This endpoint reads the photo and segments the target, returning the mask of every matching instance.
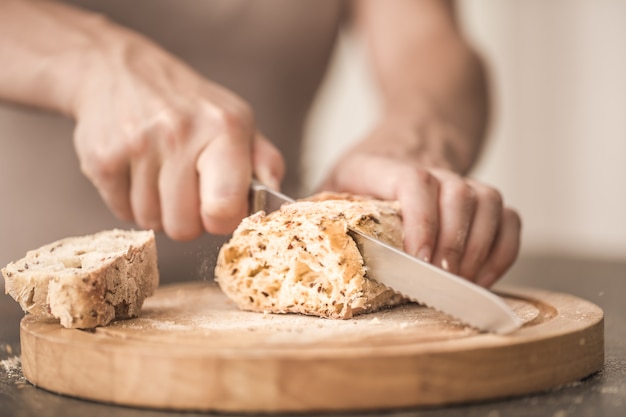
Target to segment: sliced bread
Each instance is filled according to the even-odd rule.
[[[216,280],[225,294],[243,310],[277,313],[298,313],[336,319],[348,319],[355,315],[374,311],[406,302],[404,298],[381,284],[367,278],[363,260],[354,241],[348,233],[348,226],[378,238],[393,246],[403,247],[402,223],[398,203],[340,194],[323,193],[311,199],[283,205],[281,209],[271,213],[258,212],[244,219],[228,242],[220,250],[215,271]]]
[[[114,319],[123,319],[137,316],[146,297],[153,294],[159,282],[155,239],[153,231],[128,231],[115,229],[87,236],[66,238],[28,252],[25,257],[6,266],[2,271],[5,281],[5,291],[19,303],[24,311],[38,316],[59,319],[62,326],[69,328],[90,328],[106,325]]]

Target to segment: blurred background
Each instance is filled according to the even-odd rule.
[[[459,2],[460,20],[465,31],[487,62],[492,82],[493,112],[489,135],[482,158],[472,175],[500,189],[508,203],[520,212],[524,223],[522,255],[544,254],[626,260],[626,43],[626,2],[619,0],[525,0],[474,0]],[[365,133],[378,113],[377,93],[365,65],[366,59],[362,46],[348,33],[344,33],[334,56],[334,62],[308,122],[305,168],[307,185],[311,190],[343,149]]]
[[[556,256],[626,260],[626,42],[626,0],[458,0],[461,25],[487,63],[492,86],[493,114],[485,149],[473,175],[501,190],[509,204],[520,211],[524,224],[522,255]],[[0,189],[3,201],[0,220],[0,267],[23,256],[26,251],[61,238],[91,233],[111,227],[133,227],[115,220],[102,203],[93,186],[79,172],[78,162],[70,142],[74,122],[60,116],[12,106],[0,106],[0,132],[5,139],[0,157]],[[342,33],[333,60],[308,120],[304,156],[307,189],[312,190],[338,155],[372,126],[379,112],[377,93],[367,68],[364,48],[348,33]],[[184,57],[199,66],[208,66],[201,59],[206,45],[197,41],[196,30],[203,29],[204,15],[178,7],[169,0],[162,0],[152,14],[128,14],[125,1],[101,0],[92,6],[111,8],[115,19],[135,24],[168,41],[182,37],[189,50],[183,48]],[[160,243],[162,264],[172,267],[162,275],[178,279],[198,277],[197,264],[212,264],[218,244],[201,240],[185,244]],[[165,29],[160,18],[172,10],[180,12]],[[197,13],[195,31],[183,30]],[[92,5],[92,0],[71,0],[77,3]],[[206,276],[212,269],[202,266],[201,275]],[[202,3],[189,3],[202,9]],[[181,272],[181,264],[189,271]]]

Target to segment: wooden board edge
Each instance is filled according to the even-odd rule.
[[[150,408],[234,412],[295,412],[391,409],[484,401],[542,391],[583,378],[600,370],[604,361],[604,322],[602,316],[565,334],[542,339],[528,329],[530,336],[511,345],[493,342],[489,347],[489,357],[485,356],[485,348],[466,346],[467,351],[460,354],[455,348],[412,355],[405,347],[384,352],[373,359],[365,355],[335,358],[305,358],[297,356],[280,359],[254,355],[242,358],[217,358],[204,355],[163,356],[158,348],[142,355],[124,350],[124,343],[103,343],[96,351],[84,349],[79,338],[89,337],[89,333],[67,330],[81,336],[70,343],[57,341],[54,331],[39,333],[30,331],[28,324],[31,319],[27,316],[22,321],[21,328],[23,372],[30,382],[51,391],[104,402]],[[110,374],[101,375],[84,366],[77,377],[74,369],[64,370],[62,365],[75,361],[91,363],[106,361]],[[167,384],[167,379],[178,379],[180,385],[197,388],[177,391]],[[176,371],[184,364],[194,371],[182,376]],[[37,348],[38,343],[46,344],[46,355],[42,356]],[[147,387],[160,394],[147,396],[141,387]],[[124,369],[124,363],[129,361],[136,364],[132,370]],[[517,376],[521,371],[526,375],[522,384]],[[553,355],[559,359],[559,366],[554,369]],[[524,359],[520,361],[520,346],[524,346]],[[442,373],[434,373],[436,367],[447,369]],[[539,292],[539,298],[554,292]],[[253,387],[249,381],[259,381]],[[567,296],[570,301],[577,297]]]

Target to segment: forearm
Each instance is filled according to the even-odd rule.
[[[484,286],[490,286],[514,262],[519,249],[520,223],[518,214],[503,205],[502,195],[496,190],[465,175],[477,157],[485,130],[487,111],[487,97],[485,77],[480,60],[463,39],[456,25],[451,2],[440,0],[354,0],[356,26],[366,40],[374,72],[378,79],[384,102],[384,113],[372,131],[345,153],[332,169],[321,188],[341,192],[346,192],[399,202],[402,212],[405,252]]]
[[[449,168],[461,173],[468,172],[477,156],[486,130],[488,103],[487,88],[484,69],[480,59],[464,40],[455,22],[451,4],[445,2],[428,0],[414,1],[395,0],[382,2],[374,0],[355,0],[354,21],[357,29],[365,38],[373,69],[382,94],[385,115],[391,122],[408,123],[420,132],[414,136],[415,143],[393,148],[407,155],[407,146],[414,158],[424,158],[424,164]]]
[[[78,90],[85,73],[89,73],[91,59],[96,52],[115,35],[115,29],[101,16],[50,1],[0,0],[0,83],[0,99],[4,100],[48,109],[72,116],[75,112]]]

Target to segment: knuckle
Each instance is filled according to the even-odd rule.
[[[133,134],[128,137],[128,147],[132,156],[139,157],[150,151],[154,147],[159,147],[157,142],[161,137],[165,142],[167,148],[173,150],[177,149],[186,144],[189,138],[188,134],[191,130],[193,124],[191,112],[181,109],[169,108],[162,111],[141,128],[136,130]]]
[[[475,189],[466,182],[459,178],[448,179],[443,186],[444,190],[442,195],[443,203],[456,207],[461,207],[464,211],[474,210],[478,203],[479,198]]]
[[[251,133],[253,129],[254,121],[253,113],[251,107],[246,103],[242,101],[237,101],[236,103],[228,106],[219,108],[215,113],[213,120],[214,125],[218,132],[230,136],[238,136],[241,132]]]
[[[235,105],[233,107],[232,114],[237,117],[238,120],[247,124],[252,125],[254,121],[254,116],[252,108],[250,104],[242,100],[237,100]]]
[[[446,188],[449,194],[455,198],[465,201],[476,201],[477,195],[475,189],[467,183],[461,179],[457,178],[453,179],[446,180]]]
[[[125,160],[120,152],[115,146],[107,145],[93,147],[87,151],[81,160],[81,170],[86,177],[97,183],[106,182],[118,176],[125,165]]]
[[[502,207],[504,203],[503,195],[498,190],[493,187],[485,185],[475,187],[477,195],[480,200],[489,202],[492,206],[497,207]]]
[[[124,142],[125,146],[128,151],[129,157],[133,158],[137,158],[143,154],[149,149],[151,138],[148,132],[135,132],[124,135]]]
[[[410,169],[410,172],[405,172],[402,173],[403,176],[408,175],[412,175],[410,176],[415,179],[413,180],[417,183],[427,187],[428,188],[438,185],[438,181],[435,176],[432,175],[429,171],[422,168],[407,168],[407,171]]]
[[[420,167],[416,167],[408,164],[402,164],[396,166],[392,173],[391,182],[393,187],[400,190],[437,190],[439,187],[439,180],[427,170]]]

